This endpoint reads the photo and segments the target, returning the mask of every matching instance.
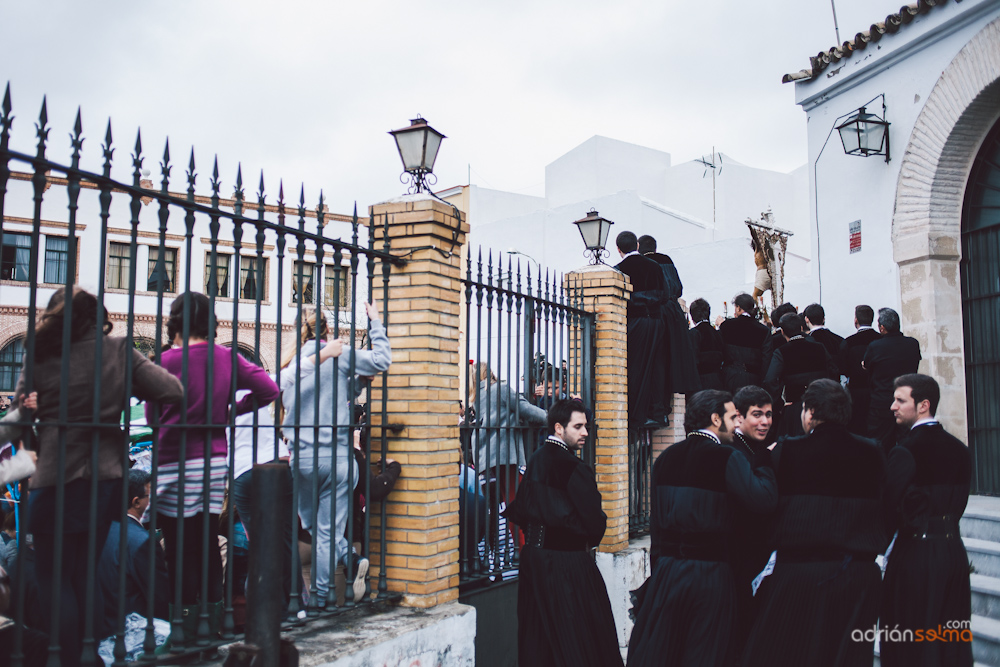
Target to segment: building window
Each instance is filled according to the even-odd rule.
[[[129,289],[129,280],[131,257],[129,244],[111,242],[108,260],[108,275],[106,288],[110,289],[118,289],[125,290]]]
[[[175,292],[176,278],[176,264],[177,250],[173,248],[165,248],[163,262],[159,263],[159,247],[150,247],[149,252],[147,286],[147,290],[153,292],[158,291],[162,282],[162,289],[163,293]]]
[[[205,279],[206,293],[209,297],[226,298],[231,296],[230,286],[229,284],[231,261],[231,255],[216,253],[216,262],[213,272],[213,267],[211,261],[211,253],[206,253],[206,265]]]
[[[0,352],[0,391],[7,392],[13,392],[16,388],[16,384],[20,375],[24,350],[23,345],[23,339],[17,339],[7,344]],[[6,241],[7,234],[3,235]]]
[[[67,276],[68,258],[69,254],[68,247],[68,238],[60,237],[47,236],[45,250],[44,282],[52,284],[64,284]]]
[[[333,308],[344,309],[350,306],[351,291],[350,278],[350,269],[346,266],[324,266],[324,305]]]
[[[258,258],[250,256],[241,256],[240,262],[239,298],[247,300],[257,300],[259,288],[261,301],[266,301],[268,297],[268,260],[264,258],[258,267]]]
[[[318,282],[317,278],[318,268],[316,264],[296,261],[293,264],[292,289],[292,303],[299,303],[299,295],[301,292],[302,298],[302,303],[307,304],[315,303],[314,286]],[[300,266],[301,268],[301,284],[300,281]]]
[[[29,274],[31,239],[31,235],[8,232],[4,232],[2,236],[2,248],[0,248],[0,279],[8,280],[29,281]]]

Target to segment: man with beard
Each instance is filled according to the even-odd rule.
[[[657,263],[639,254],[637,238],[633,232],[623,231],[616,237],[616,244],[623,259],[615,268],[630,277],[632,291],[627,308],[627,327],[628,417],[630,435],[637,428],[646,425],[662,427],[666,422],[664,357],[667,338],[662,313],[666,293],[663,272]],[[660,412],[653,412],[654,407]]]
[[[724,383],[722,377],[723,354],[724,346],[721,336],[709,320],[711,311],[710,306],[704,299],[698,298],[690,304],[690,316],[695,325],[687,334],[691,337],[693,350],[700,382],[703,389],[724,390]]]
[[[835,379],[840,377],[835,365],[823,345],[804,335],[802,318],[795,314],[786,314],[781,319],[780,324],[786,344],[775,351],[763,385],[776,402],[783,401],[784,410],[782,420],[777,429],[777,435],[801,435],[801,396],[812,381],[823,378]]]
[[[959,521],[966,508],[971,484],[971,459],[968,447],[947,432],[935,418],[940,392],[938,383],[927,375],[909,374],[896,378],[892,411],[898,425],[908,431],[889,455],[887,493],[894,523],[899,531],[888,557],[884,582],[881,626],[904,631],[925,630],[971,619],[971,599],[968,557],[960,535]],[[880,658],[885,667],[915,667],[945,665],[952,667],[967,667],[973,664],[972,644],[956,634],[957,641],[898,642],[882,640]]]
[[[562,399],[555,402],[548,412],[549,439],[530,457],[516,497],[505,512],[507,519],[526,529],[527,540],[521,552],[518,588],[518,664],[522,667],[576,667],[580,666],[609,667],[622,664],[610,602],[604,581],[589,551],[600,543],[606,529],[607,518],[601,507],[601,497],[593,472],[576,454],[587,439],[586,409],[578,399]]]
[[[847,385],[852,401],[852,415],[849,427],[852,433],[863,436],[868,434],[866,426],[871,398],[871,387],[867,371],[861,366],[869,345],[880,338],[880,334],[872,327],[874,312],[870,306],[858,305],[855,309],[854,325],[857,331],[841,343],[839,367],[841,372],[849,380]]]
[[[756,320],[757,310],[751,295],[743,293],[736,296],[733,301],[735,317],[719,323],[719,330],[725,345],[724,351],[725,359],[723,372],[727,390],[734,393],[744,386],[761,384],[767,369],[762,367],[762,349],[769,335],[767,327]]]
[[[735,508],[734,515],[733,565],[736,590],[737,614],[731,647],[732,663],[740,656],[753,624],[755,612],[752,584],[754,578],[765,568],[770,552],[768,541],[771,515],[747,511],[742,508]],[[773,420],[773,414],[770,394],[761,387],[750,385],[741,390],[733,397],[738,416],[738,423],[732,446],[750,459],[763,455],[772,439],[769,437]]]
[[[900,320],[897,312],[889,308],[881,308],[878,315],[879,330],[882,335],[879,339],[869,344],[862,362],[863,368],[868,372],[871,384],[871,398],[867,422],[868,436],[881,444],[887,453],[895,444],[896,423],[891,408],[894,393],[893,384],[896,377],[916,373],[921,359],[919,342],[913,338],[905,336],[900,332]]]
[[[879,615],[881,573],[874,557],[888,545],[883,518],[886,465],[883,451],[869,440],[853,435],[847,429],[850,413],[850,397],[837,381],[823,379],[812,382],[802,397],[801,421],[806,435],[783,439],[772,450],[780,499],[771,540],[777,556],[771,575],[765,577],[756,592],[758,611],[741,664],[780,667],[871,666],[874,654],[874,641],[856,641],[851,632],[875,626]]]
[[[708,667],[725,664],[730,654],[730,642],[736,614],[736,594],[732,564],[733,509],[741,506],[750,511],[770,512],[777,504],[774,476],[766,449],[752,461],[729,445],[734,441],[736,410],[731,396],[726,392],[707,390],[695,394],[685,411],[685,427],[689,437],[665,450],[657,459],[652,472],[650,558],[652,574],[639,593],[636,622],[630,639],[629,666],[700,665]]]

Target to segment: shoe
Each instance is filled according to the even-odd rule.
[[[366,590],[366,583],[365,578],[368,573],[369,567],[369,560],[366,558],[360,558],[354,563],[353,594],[353,599],[356,604],[364,599]]]

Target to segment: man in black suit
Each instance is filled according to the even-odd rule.
[[[760,385],[767,369],[762,367],[762,350],[765,342],[770,334],[766,326],[757,321],[757,309],[753,299],[749,294],[743,293],[734,297],[733,301],[735,317],[722,321],[718,326],[725,345],[724,352],[725,359],[723,373],[727,390],[734,394],[743,387],[749,385]]]
[[[840,372],[848,378],[848,388],[852,401],[852,415],[848,430],[858,435],[866,436],[868,415],[871,397],[871,386],[867,372],[861,365],[869,345],[880,338],[880,334],[872,326],[874,319],[874,311],[869,305],[858,305],[855,309],[854,325],[857,331],[845,339],[840,348],[839,363]]]
[[[840,352],[840,347],[845,339],[825,327],[825,310],[820,304],[814,303],[806,307],[803,312],[806,328],[809,336],[824,346],[837,367],[837,379],[843,371],[839,367],[838,361]]]
[[[683,286],[676,268],[671,258],[667,255],[657,252],[657,242],[652,236],[645,235],[638,238],[638,253],[658,263],[663,273],[666,294],[662,312],[666,334],[666,351],[664,355],[664,398],[666,405],[663,409],[654,404],[651,414],[669,414],[671,410],[671,398],[674,393],[692,394],[702,388],[699,379],[699,373],[695,363],[687,319],[678,301],[682,294]]]
[[[658,263],[639,254],[637,238],[633,232],[625,231],[616,236],[616,244],[623,259],[615,268],[629,277],[632,291],[627,309],[628,327],[627,348],[628,380],[628,421],[630,430],[646,425],[648,420],[652,426],[665,424],[667,415],[650,413],[651,407],[656,406],[661,410],[665,409],[664,360],[666,334],[662,311],[666,296],[663,273]]]
[[[781,318],[786,314],[797,314],[797,309],[790,302],[785,302],[771,311],[770,316],[770,324],[772,328],[772,333],[765,342],[762,349],[763,357],[763,368],[765,371],[769,368],[774,351],[785,344],[786,340],[782,334],[779,324]]]
[[[688,331],[691,340],[700,381],[702,389],[724,390],[722,372],[724,343],[720,334],[709,321],[711,310],[708,302],[700,298],[692,302],[689,309],[692,320],[696,325]]]
[[[775,403],[782,402],[785,408],[784,416],[778,427],[778,436],[786,435],[797,436],[803,434],[801,423],[801,397],[810,383],[819,379],[834,379],[838,377],[836,366],[824,347],[816,341],[804,335],[802,318],[795,314],[785,314],[779,322],[787,344],[775,351],[763,385],[773,398]]]
[[[879,330],[882,335],[880,339],[870,343],[862,361],[862,365],[869,375],[871,386],[871,398],[867,422],[868,436],[880,442],[887,452],[895,443],[895,433],[896,423],[891,408],[893,400],[893,384],[895,379],[900,376],[917,372],[921,356],[919,343],[915,338],[904,336],[900,331],[900,321],[898,313],[890,308],[881,308],[878,315]]]

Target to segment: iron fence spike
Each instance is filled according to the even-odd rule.
[[[8,81],[7,83],[3,100],[2,107],[0,107],[4,113],[4,115],[9,115],[12,109],[11,97],[10,90],[10,84]]]
[[[163,162],[165,165],[169,164],[170,160],[169,141],[169,137],[167,137],[165,141],[165,145],[163,157]]]
[[[74,125],[74,132],[78,138],[82,133],[82,126],[81,109],[78,105],[78,108]]]
[[[260,175],[258,195],[258,199],[263,199],[264,195],[265,187],[263,170],[261,170]]]
[[[134,149],[136,154],[141,154],[142,150],[141,143],[141,128],[137,128],[137,134],[136,141]]]
[[[107,124],[105,138],[105,148],[110,148],[113,141],[112,128],[111,120],[109,117]]]
[[[193,145],[190,152],[189,163],[189,171],[193,173],[195,169],[195,158]]]
[[[238,163],[238,169],[236,181],[236,187],[237,191],[242,191],[243,187],[242,184],[242,180],[241,163]]]
[[[40,128],[44,128],[47,124],[48,120],[47,111],[47,96],[43,96],[43,100],[41,109],[39,117]]]

